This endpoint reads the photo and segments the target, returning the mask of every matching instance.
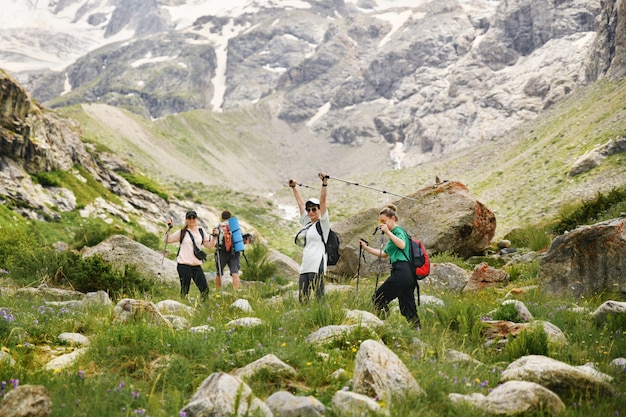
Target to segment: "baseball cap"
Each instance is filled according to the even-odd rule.
[[[191,217],[198,217],[196,211],[192,210],[188,211],[187,210],[185,217],[187,219]]]
[[[310,198],[306,201],[305,206],[315,205],[316,206],[320,206],[320,202],[319,199],[315,198]]]

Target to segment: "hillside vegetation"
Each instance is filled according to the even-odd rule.
[[[482,416],[480,411],[450,404],[448,393],[487,394],[500,383],[499,374],[516,358],[531,354],[545,355],[576,366],[592,361],[598,370],[613,377],[612,385],[618,394],[625,391],[626,377],[622,368],[610,364],[613,359],[626,356],[623,319],[617,318],[598,323],[588,313],[617,294],[605,293],[583,299],[549,297],[536,289],[518,290],[536,284],[538,261],[506,267],[512,282],[505,287],[468,294],[431,291],[443,304],[424,303],[418,308],[423,327],[416,332],[394,308],[379,330],[364,329],[325,346],[313,346],[304,339],[322,326],[342,324],[346,316],[345,308],[372,311],[370,298],[380,277],[362,275],[358,294],[352,291],[354,280],[345,280],[350,290],[329,291],[325,300],[301,307],[284,277],[265,277],[266,282],[244,285],[239,294],[216,292],[212,282],[208,301],[199,303],[197,289],[192,287],[191,298],[180,299],[176,288],[153,284],[133,268],[117,272],[97,258],[85,260],[73,251],[59,252],[43,245],[61,240],[76,248],[94,244],[113,233],[126,233],[151,247],[162,249],[160,237],[143,234],[137,224],[81,218],[77,212],[65,213],[59,223],[44,223],[21,219],[3,205],[0,210],[3,233],[0,243],[0,337],[2,348],[16,363],[0,367],[1,396],[22,384],[44,385],[52,400],[52,415],[75,416],[98,415],[177,417],[203,380],[215,372],[230,372],[271,353],[295,368],[296,376],[284,378],[263,374],[248,381],[255,395],[264,400],[279,389],[314,397],[329,407],[334,392],[350,389],[355,357],[363,341],[374,337],[393,350],[428,394],[423,398],[409,398],[403,402],[378,401],[391,417],[424,416]],[[244,123],[253,110],[217,115],[195,112],[150,122],[110,108],[99,108],[97,116],[80,106],[62,110],[82,122],[85,141],[127,157],[156,189],[167,191],[171,196],[215,208],[230,208],[259,231],[269,245],[295,257],[299,251],[292,242],[295,226],[284,218],[281,204],[294,205],[285,183],[266,179],[275,173],[300,172],[299,181],[316,187],[304,190],[306,195],[320,192],[316,174],[322,168],[334,177],[329,190],[333,220],[343,219],[363,209],[380,205],[397,197],[341,181],[348,180],[398,194],[409,194],[439,178],[462,181],[497,215],[500,235],[517,226],[552,224],[572,201],[581,201],[625,184],[626,162],[623,153],[607,158],[597,169],[570,179],[566,173],[577,158],[611,138],[626,135],[626,83],[602,82],[575,93],[539,119],[477,149],[412,169],[369,173],[366,165],[347,179],[333,169],[341,157],[319,168],[279,154],[265,161],[262,151],[273,146],[260,139],[273,136],[271,123],[262,134]],[[140,318],[123,324],[113,318],[110,307],[94,305],[81,312],[47,304],[46,296],[13,294],[10,285],[36,286],[42,283],[86,290],[108,289],[115,303],[125,297],[157,301],[175,298],[195,308],[187,318],[190,326],[210,325],[215,331],[204,333],[154,326]],[[530,331],[502,346],[484,344],[485,319],[519,320],[502,302],[510,291],[528,307],[534,318],[551,322],[566,334],[568,344],[549,343],[544,332]],[[623,394],[604,399],[578,392],[565,399],[565,416],[618,415],[626,406]],[[209,175],[223,173],[224,160],[215,158],[234,154],[250,182],[260,181],[254,193],[228,187]],[[57,337],[64,332],[78,332],[89,338],[91,347],[68,368],[42,369],[54,357],[75,349]],[[230,326],[229,321],[252,314],[264,321],[260,327]],[[432,262],[452,262],[470,271],[473,265],[448,253],[434,256]],[[51,185],[69,185],[67,176],[52,172],[37,179]],[[81,207],[96,197],[98,187],[88,181],[81,195]],[[453,362],[447,356],[452,348],[482,362]],[[230,305],[238,298],[248,299],[255,313],[243,313]],[[191,166],[202,165],[207,182],[188,177]],[[243,145],[248,135],[258,138],[252,145]],[[103,111],[111,112],[110,125],[104,123]],[[330,377],[338,369],[346,370],[336,378]],[[70,187],[75,191],[82,185],[73,182]]]

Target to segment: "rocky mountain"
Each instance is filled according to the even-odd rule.
[[[78,206],[76,194],[64,187],[57,186],[54,182],[46,183],[44,178],[38,179],[37,175],[53,171],[68,172],[80,182],[86,183],[91,179],[95,179],[103,190],[118,196],[118,205],[101,197],[87,207],[83,207],[83,216],[102,217],[112,216],[128,222],[131,218],[147,230],[155,231],[156,226],[163,218],[163,214],[169,212],[169,206],[163,198],[130,184],[120,173],[133,171],[131,167],[113,154],[90,151],[80,139],[80,126],[70,120],[61,118],[33,101],[26,91],[9,76],[0,69],[0,200],[4,206],[27,219],[47,221],[59,221],[63,213],[82,209]]]
[[[53,107],[96,102],[122,107],[151,119],[195,109],[223,112],[264,104],[270,110],[266,117],[287,125],[289,130],[268,131],[268,136],[294,141],[302,135],[315,137],[327,150],[331,145],[346,147],[361,161],[375,150],[385,156],[357,166],[361,172],[410,166],[488,141],[522,122],[532,119],[578,87],[601,77],[621,78],[624,74],[624,5],[618,1],[570,0],[566,1],[530,0],[503,1],[483,0],[403,1],[398,0],[234,2],[219,9],[212,1],[68,0],[51,2],[44,8],[36,2],[16,0],[12,3],[30,4],[30,11],[62,17],[88,35],[72,37],[73,28],[64,33],[73,40],[61,43],[57,31],[22,27],[19,31],[23,43],[36,38],[52,55],[76,59],[63,68],[27,70],[17,64],[13,75],[39,100]],[[0,67],[21,60],[6,47],[0,58]],[[13,30],[8,27],[0,32],[5,40]],[[54,40],[44,46],[43,38]]]

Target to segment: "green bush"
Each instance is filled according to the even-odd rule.
[[[242,262],[242,269],[243,275],[247,281],[259,281],[266,282],[273,277],[277,270],[277,264],[268,261],[268,248],[262,245],[257,242],[252,245],[252,250],[246,253],[247,262]]]
[[[430,258],[431,263],[444,263],[446,262],[454,264],[459,267],[469,271],[473,270],[473,266],[461,257],[453,252],[448,251],[444,251],[436,254],[433,254]]]
[[[73,247],[76,249],[82,249],[84,246],[91,247],[96,245],[113,235],[120,234],[126,234],[113,226],[100,221],[96,221],[94,222],[90,222],[76,231],[73,241]]]
[[[536,278],[539,270],[539,260],[534,260],[533,262],[527,263],[520,263],[511,265],[504,268],[509,274],[511,282],[526,280],[530,280]]]
[[[531,225],[511,231],[506,237],[506,239],[510,240],[513,247],[519,247],[528,248],[533,251],[540,251],[545,250],[551,245],[551,236],[542,227],[534,225]]]
[[[502,305],[493,313],[492,318],[494,320],[501,320],[515,322],[519,322],[520,318],[519,314],[513,303]]]
[[[32,175],[33,180],[44,187],[62,187],[62,182],[56,172],[41,172],[36,174]]]
[[[524,330],[513,339],[508,341],[503,352],[506,360],[513,361],[521,357],[529,355],[548,355],[548,337],[542,326],[533,326]]]
[[[451,303],[444,308],[437,308],[435,312],[437,320],[441,323],[443,327],[458,333],[469,336],[471,340],[481,340],[481,332],[484,326],[481,320],[482,307],[474,304],[469,304],[459,301]]]
[[[560,219],[554,227],[555,234],[561,234],[568,230],[572,230],[581,225],[591,224],[601,220],[604,213],[609,212],[613,206],[623,206],[626,201],[626,187],[612,189],[609,193],[605,194],[599,192],[595,199],[583,202],[576,206],[570,206],[560,212]]]
[[[126,266],[124,271],[113,269],[112,265],[104,261],[100,255],[84,258],[79,253],[66,251],[58,254],[55,269],[49,279],[52,285],[65,286],[69,284],[76,290],[84,293],[102,290],[117,296],[134,292],[142,292],[151,290],[151,284],[142,275],[138,273],[135,267]]]

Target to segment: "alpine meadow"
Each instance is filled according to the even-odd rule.
[[[626,416],[626,113],[625,6],[619,2],[534,1],[454,0],[407,2],[403,0],[232,2],[238,16],[201,12],[203,1],[53,2],[43,6],[31,1],[9,0],[16,19],[0,35],[0,201],[0,416],[5,417],[202,417],[339,417]],[[399,212],[399,224],[427,247],[431,275],[419,281],[419,329],[408,322],[394,299],[387,314],[375,311],[372,296],[390,274],[390,261],[359,250],[359,237],[380,248],[388,241],[379,231],[379,210],[389,204],[425,204],[451,191],[444,184],[460,184],[480,210],[495,219],[488,245],[466,257],[419,231],[420,207]],[[241,253],[241,286],[235,292],[229,272],[222,274],[222,288],[216,288],[215,249],[207,249],[202,268],[210,288],[205,299],[195,284],[183,297],[176,264],[180,242],[165,244],[164,237],[184,226],[190,210],[205,234],[216,228],[225,209],[252,239]],[[302,227],[289,179],[295,179],[304,199],[321,197],[320,172],[328,173],[326,193],[331,226],[339,238],[339,260],[324,278],[325,297],[299,302],[298,281],[303,249],[293,239]],[[81,36],[35,30],[15,36],[18,8],[27,8],[33,16],[71,16]],[[439,232],[462,246],[479,227],[474,217],[463,224],[446,209],[429,214],[450,228]],[[40,62],[30,57],[32,33],[50,38]],[[14,42],[32,68],[22,72]],[[63,64],[61,70],[48,71],[48,60]],[[612,47],[599,46],[596,39],[613,39]],[[581,56],[590,57],[583,67],[572,69]],[[497,36],[514,39],[505,49]],[[204,36],[212,41],[210,50],[203,49]],[[547,20],[561,23],[542,31]]]

